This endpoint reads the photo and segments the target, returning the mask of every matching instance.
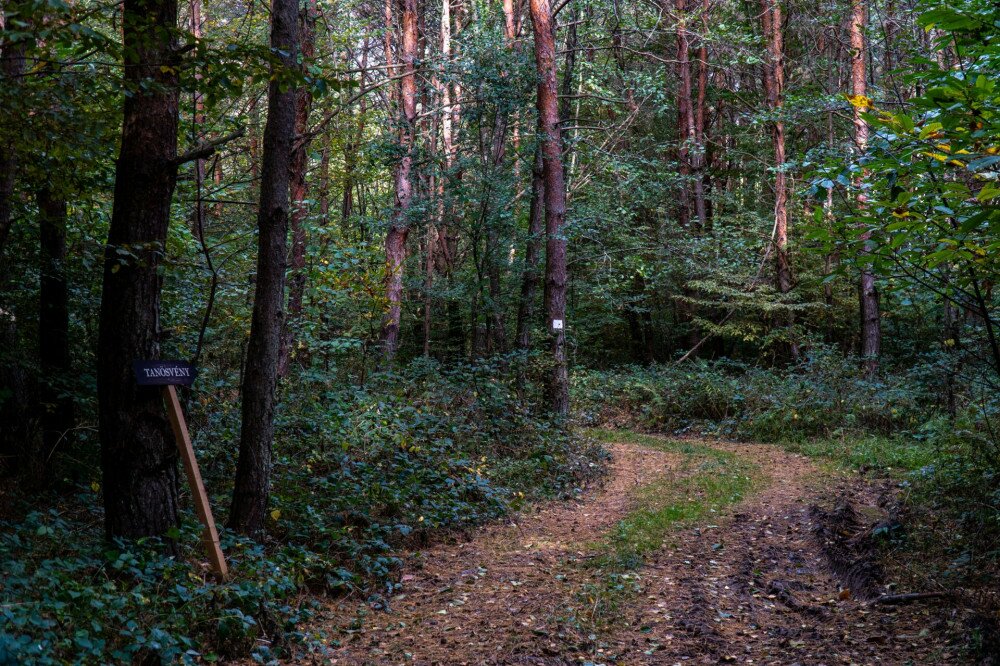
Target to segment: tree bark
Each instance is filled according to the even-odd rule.
[[[68,286],[65,268],[66,255],[67,203],[46,186],[35,193],[39,210],[41,275],[39,301],[39,355],[41,378],[39,390],[41,426],[44,458],[48,459],[59,444],[69,436],[73,426],[74,406],[67,380],[71,376],[69,338],[69,317]]]
[[[562,418],[569,413],[569,384],[566,349],[566,334],[567,244],[563,232],[566,210],[565,180],[561,152],[561,139],[556,58],[551,10],[548,0],[530,0],[530,9],[534,31],[535,55],[538,80],[537,93],[537,105],[542,146],[545,211],[546,253],[545,271],[546,279],[546,307],[547,327],[550,333],[553,366],[548,385],[549,410]]]
[[[879,296],[873,272],[867,266],[861,269],[860,285],[861,353],[863,360],[863,369],[866,376],[874,376],[878,372],[881,341],[881,329]],[[850,22],[851,66],[851,76],[852,96],[864,98],[867,93],[867,75],[866,60],[867,46],[864,32],[867,25],[867,12],[865,0],[852,0]],[[869,129],[862,115],[864,103],[857,101],[852,105],[855,149],[860,157],[867,149]],[[859,208],[865,206],[866,198],[860,187],[864,175],[857,179],[858,191],[857,200]],[[864,244],[863,253],[869,253],[870,233],[866,231],[861,238]]]
[[[309,132],[308,122],[312,104],[312,96],[308,87],[302,87],[297,91],[295,121],[295,136],[297,141],[291,157],[290,187],[291,191],[291,213],[290,218],[291,242],[288,304],[278,374],[282,377],[287,375],[295,342],[295,326],[302,312],[306,278],[306,233],[305,224],[309,211],[307,202],[308,190],[307,176],[308,166]],[[315,26],[317,17],[316,0],[309,0],[299,14],[300,48],[304,66],[314,57]]]
[[[403,71],[400,88],[401,123],[400,140],[400,151],[402,155],[395,169],[395,205],[385,242],[386,260],[386,294],[388,309],[383,325],[382,336],[384,361],[392,360],[398,350],[407,237],[409,232],[408,213],[413,194],[412,175],[416,114],[416,58],[418,37],[416,0],[402,0],[402,47],[400,55]]]
[[[258,225],[257,277],[246,368],[242,384],[242,418],[240,448],[229,520],[229,527],[246,534],[258,534],[263,528],[270,483],[277,378],[282,332],[289,207],[290,170],[295,132],[297,91],[279,81],[284,72],[292,72],[296,66],[298,47],[298,4],[296,0],[272,0],[270,45],[279,54],[280,64],[272,65],[272,76],[268,92],[268,113],[264,131]]]
[[[530,350],[531,326],[533,320],[539,280],[539,262],[545,226],[545,211],[543,165],[541,142],[536,145],[532,174],[531,196],[529,212],[529,225],[517,320],[517,332],[516,336],[518,348],[524,351]]]
[[[196,195],[195,206],[191,220],[192,234],[199,239],[203,241],[205,209],[202,196],[205,177],[205,158],[198,158],[193,162],[195,179]],[[193,93],[193,108],[192,121],[194,139],[193,144],[199,145],[203,137],[202,129],[205,121],[203,94],[196,88]],[[202,0],[189,0],[189,29],[193,37],[200,42],[203,30]],[[200,73],[195,73],[196,87],[200,82],[202,77]]]
[[[694,123],[692,105],[692,77],[690,57],[690,35],[687,27],[686,0],[676,0],[675,8],[676,32],[676,55],[678,84],[677,101],[678,114],[677,127],[677,146],[678,172],[680,181],[678,211],[678,223],[685,228],[690,227],[692,216],[692,174],[691,149],[694,143]]]
[[[176,449],[158,389],[135,385],[131,364],[136,359],[153,359],[159,357],[160,265],[165,249],[172,197],[176,181],[179,96],[176,52],[177,0],[124,0],[122,16],[126,83],[133,93],[125,97],[122,137],[116,172],[113,209],[105,254],[98,348],[98,403],[106,534],[110,537],[134,538],[163,534],[177,523],[177,496]]]
[[[694,212],[698,228],[704,230],[708,228],[709,220],[706,193],[708,179],[707,164],[706,115],[706,104],[708,80],[708,59],[707,36],[709,28],[708,15],[710,7],[710,0],[703,0],[701,16],[702,33],[697,51],[697,90],[693,115],[693,145],[694,151],[691,158],[693,180]]]
[[[762,21],[767,47],[767,56],[764,66],[764,87],[768,110],[773,116],[771,126],[775,168],[774,188],[775,192],[773,238],[775,257],[777,288],[782,295],[791,290],[793,284],[788,252],[788,194],[787,179],[784,167],[786,160],[785,133],[784,123],[780,116],[783,106],[784,78],[784,58],[783,23],[780,2],[776,0],[762,0]],[[798,358],[797,345],[793,342],[789,345],[792,358]],[[786,318],[786,325],[790,328],[793,324],[793,318],[790,313]]]

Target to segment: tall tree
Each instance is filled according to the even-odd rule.
[[[867,47],[865,31],[867,27],[867,9],[864,0],[852,0],[850,21],[851,85],[854,102],[852,106],[855,150],[860,157],[867,149],[869,130],[868,125],[862,114],[867,107],[867,68],[866,63]],[[878,371],[881,340],[880,303],[874,275],[870,267],[864,266],[861,271],[860,286],[861,333],[861,351],[865,373],[872,376]],[[859,206],[864,206],[867,200],[859,186],[857,200]],[[866,231],[862,237],[867,254],[870,233]],[[856,184],[860,186],[863,176],[859,176]]]
[[[66,259],[67,201],[47,184],[37,191],[36,200],[39,211],[41,273],[39,300],[39,363],[41,374],[39,392],[43,453],[47,459],[60,443],[68,437],[73,425],[73,399],[65,383],[70,376],[69,316],[69,295],[65,265]]]
[[[14,191],[17,162],[16,144],[11,139],[0,145],[0,260],[2,260],[12,222],[11,201]],[[21,41],[11,39],[5,33],[3,43],[0,47],[0,77],[5,89],[12,93],[18,89],[25,65],[24,56],[24,46]],[[6,33],[10,13],[16,15],[22,8],[21,3],[12,2],[0,8],[0,30]]]
[[[416,0],[401,0],[402,14],[402,33],[400,59],[402,63],[402,74],[399,93],[400,109],[400,135],[399,140],[401,156],[395,168],[395,204],[385,242],[386,264],[386,296],[388,308],[382,328],[383,353],[386,360],[392,359],[398,351],[407,236],[409,232],[409,209],[413,194],[412,172],[414,159],[417,91],[416,80],[416,59],[418,44],[418,20]]]
[[[177,0],[124,0],[122,15],[126,83],[130,93],[124,97],[122,138],[116,168],[113,210],[105,254],[98,345],[98,405],[106,531],[109,536],[130,538],[162,534],[177,523],[176,451],[159,390],[135,385],[131,365],[135,359],[151,359],[159,356],[160,267],[164,252],[177,173],[178,97]]]
[[[706,104],[708,81],[708,41],[710,0],[703,0],[701,12],[701,27],[702,33],[699,37],[699,44],[696,52],[697,64],[697,88],[695,96],[693,114],[693,151],[691,155],[692,172],[693,178],[694,212],[699,228],[706,229],[709,223],[709,216],[706,190],[708,186],[709,176],[707,168],[707,153],[708,147],[706,117]]]
[[[34,433],[31,423],[32,401],[29,396],[32,392],[28,375],[18,349],[20,343],[17,318],[9,303],[0,303],[0,385],[9,388],[9,395],[0,400],[0,420],[6,425],[0,428],[0,472],[18,467],[24,454],[33,448]],[[5,250],[13,221],[13,205],[18,164],[15,136],[8,133],[8,125],[3,125],[4,134],[0,143],[0,286],[5,287],[12,274],[8,268],[12,263]],[[21,41],[10,39],[7,30],[8,21],[22,9],[21,3],[10,2],[0,8],[0,28],[3,32],[3,42],[0,46],[0,83],[7,96],[16,96],[24,69],[24,46]]]
[[[534,315],[538,284],[540,280],[539,269],[541,246],[545,228],[545,196],[544,191],[545,183],[543,170],[542,147],[539,141],[534,151],[529,212],[529,224],[517,319],[516,339],[519,350],[527,351],[531,345],[531,328]]]
[[[268,113],[263,136],[263,150],[258,218],[258,250],[256,284],[246,367],[242,384],[242,420],[239,455],[229,520],[230,527],[244,533],[252,534],[262,531],[270,487],[278,363],[281,347],[289,208],[289,190],[293,144],[295,138],[297,90],[288,83],[289,75],[295,71],[298,55],[298,2],[294,0],[272,0],[270,43],[274,56],[268,93]]]
[[[539,116],[539,130],[542,152],[544,189],[546,249],[545,268],[545,299],[546,325],[550,333],[552,356],[552,368],[548,386],[549,409],[556,414],[564,417],[569,412],[569,384],[566,349],[566,297],[568,278],[564,226],[566,211],[566,194],[559,112],[558,86],[555,44],[551,7],[548,0],[530,0],[530,11],[533,25],[535,57],[538,81],[536,103]]]
[[[683,227],[689,227],[692,217],[692,159],[691,154],[695,139],[695,129],[692,99],[692,70],[690,56],[690,31],[687,25],[687,0],[676,0],[675,7],[676,35],[676,67],[678,83],[677,100],[677,143],[678,172],[680,183],[678,214],[678,222]]]
[[[309,117],[312,105],[312,94],[308,86],[303,86],[298,90],[296,104],[295,131],[296,138],[291,159],[291,211],[290,224],[291,234],[290,271],[287,316],[279,366],[279,376],[285,376],[288,371],[294,345],[295,331],[295,322],[301,317],[306,283],[306,245],[307,241],[305,223],[309,213],[307,183],[309,136]],[[304,66],[311,62],[315,54],[315,28],[317,17],[316,0],[308,0],[301,9],[299,21],[300,35],[300,47]]]
[[[771,131],[775,170],[774,181],[774,222],[772,234],[773,249],[775,254],[776,279],[778,289],[782,295],[790,291],[793,284],[788,252],[788,189],[785,169],[786,159],[785,125],[781,115],[783,111],[785,77],[784,70],[784,30],[780,0],[761,0],[762,25],[767,49],[763,78],[766,103],[771,120]],[[789,347],[792,357],[798,357],[797,347],[793,342]],[[786,323],[791,326],[793,319],[789,316]]]

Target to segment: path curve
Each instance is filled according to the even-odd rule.
[[[810,506],[837,496],[851,496],[862,505],[876,506],[869,485],[852,478],[821,476],[812,461],[772,446],[699,442],[754,461],[770,479],[764,488],[709,524],[682,529],[637,572],[642,589],[599,636],[584,629],[566,610],[578,602],[596,570],[579,565],[593,553],[588,547],[630,511],[637,488],[679,472],[684,456],[630,444],[608,445],[613,458],[606,484],[574,501],[544,503],[511,523],[484,527],[467,543],[436,545],[408,559],[402,594],[393,599],[390,613],[370,612],[358,621],[356,601],[331,603],[326,631],[338,640],[320,664],[516,665],[621,664],[889,664],[960,663],[957,652],[937,643],[925,625],[942,614],[919,609],[876,611],[844,591],[829,570],[814,536]]]
[[[407,574],[403,576],[403,595],[392,600],[392,612],[372,614],[361,628],[336,631],[343,645],[333,650],[325,663],[346,664],[451,664],[518,663],[516,655],[533,652],[566,597],[573,594],[581,572],[571,563],[588,554],[583,549],[628,512],[635,489],[676,472],[682,456],[630,444],[613,444],[608,447],[612,460],[605,484],[575,500],[546,502],[510,522],[482,528],[471,541],[457,544],[441,544],[420,552],[421,569],[411,570],[413,558],[409,558]],[[333,609],[334,618],[349,624],[357,608],[346,602]]]

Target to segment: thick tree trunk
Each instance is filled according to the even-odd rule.
[[[875,277],[870,268],[864,267],[861,272],[860,283],[861,351],[863,359],[863,367],[866,375],[873,376],[878,372],[881,341],[881,329],[879,295],[876,286]],[[865,0],[852,0],[850,22],[851,66],[851,76],[852,94],[855,98],[867,96],[867,75],[866,60],[867,46],[864,32],[867,24],[867,14]],[[854,144],[858,155],[862,155],[867,148],[869,130],[866,122],[862,116],[863,103],[857,102],[853,105]],[[867,201],[860,187],[857,199],[859,207],[863,207]],[[869,232],[862,236],[865,254],[869,251]]]
[[[179,97],[175,38],[177,23],[177,0],[124,0],[122,22],[125,52],[125,82],[133,92],[125,97],[122,137],[116,172],[114,202],[105,257],[98,348],[98,403],[106,535],[129,538],[163,534],[177,523],[176,449],[158,389],[136,386],[131,367],[133,360],[159,357],[160,263],[164,252],[177,173],[178,103]]]
[[[42,188],[35,194],[39,210],[41,275],[39,301],[39,356],[41,376],[39,390],[41,427],[44,459],[48,459],[56,448],[69,437],[73,426],[73,402],[67,381],[70,376],[69,319],[68,287],[65,267],[66,255],[67,203],[47,188]]]
[[[263,153],[258,221],[258,252],[255,297],[247,355],[248,361],[242,384],[242,419],[240,447],[229,522],[230,527],[243,533],[252,534],[262,531],[269,494],[277,378],[282,332],[289,207],[289,180],[296,119],[296,89],[284,86],[272,77],[268,92],[268,112],[263,139]],[[294,0],[271,0],[271,48],[282,54],[280,66],[289,72],[296,67],[298,46],[298,3]]]
[[[388,309],[383,325],[382,336],[384,360],[391,360],[398,350],[407,237],[409,232],[409,208],[413,194],[412,175],[416,114],[416,59],[418,36],[416,0],[402,0],[402,47],[400,55],[403,71],[400,89],[401,118],[400,149],[402,156],[395,169],[395,206],[385,241],[386,261],[386,294]]]
[[[538,80],[537,103],[542,146],[546,233],[546,325],[550,333],[553,365],[548,387],[549,408],[554,414],[565,417],[569,411],[569,384],[566,347],[566,335],[567,245],[563,230],[566,211],[566,197],[564,171],[562,162],[556,58],[551,10],[548,0],[530,0],[530,10],[534,29],[535,55]]]
[[[517,321],[517,332],[516,336],[518,348],[527,352],[530,347],[531,330],[537,296],[537,288],[540,280],[539,271],[539,262],[545,226],[545,211],[542,148],[540,143],[536,145],[532,174],[531,196],[529,212],[529,225]]]
[[[297,92],[295,120],[295,147],[292,154],[290,179],[291,201],[290,223],[291,239],[288,304],[278,374],[283,377],[287,375],[295,342],[295,326],[302,312],[306,278],[306,245],[307,241],[305,224],[309,211],[307,201],[308,190],[307,181],[309,140],[308,135],[312,96],[308,87],[302,87]],[[314,57],[315,26],[317,15],[316,0],[309,0],[299,13],[300,47],[304,65]]]

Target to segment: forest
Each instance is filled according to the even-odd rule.
[[[1000,664],[1000,45],[1000,4],[984,0],[1,0],[0,22],[0,666],[83,664],[764,664]]]

